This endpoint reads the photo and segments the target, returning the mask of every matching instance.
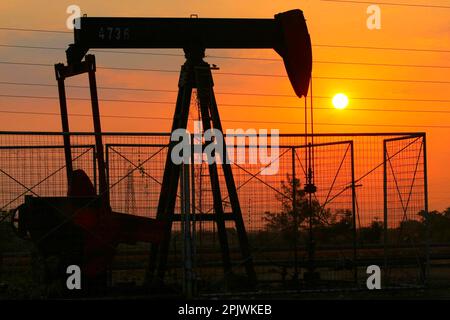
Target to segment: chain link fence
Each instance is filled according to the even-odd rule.
[[[186,287],[195,295],[253,291],[266,292],[365,288],[367,276],[366,269],[369,265],[381,266],[384,287],[424,286],[430,274],[430,233],[427,222],[427,182],[425,133],[387,133],[383,134],[316,134],[312,144],[310,138],[300,134],[280,135],[278,153],[271,163],[232,162],[231,166],[250,250],[250,257],[241,256],[238,228],[233,218],[225,219],[226,233],[232,267],[231,271],[223,271],[223,247],[219,241],[214,204],[213,190],[207,163],[189,164],[189,180],[183,185],[189,189],[189,214],[182,212],[182,194],[180,186],[175,207],[175,220],[172,227],[167,267],[164,279],[165,288],[176,294],[186,294]],[[24,202],[25,196],[42,197],[67,197],[67,184],[62,133],[9,132],[0,134],[0,180],[1,236],[0,282],[4,284],[9,295],[43,294],[40,270],[52,261],[43,262],[32,243],[20,239],[14,233],[13,211]],[[170,134],[105,133],[103,138],[108,184],[108,197],[112,210],[142,217],[155,218],[160,194]],[[150,243],[118,244],[109,275],[108,288],[139,288],[148,286],[148,274]],[[71,135],[73,167],[84,170],[98,192],[95,144],[95,137],[91,134],[77,133]],[[223,171],[219,165],[219,188],[224,216],[233,214]],[[257,283],[250,283],[244,267],[250,258],[255,272]],[[247,139],[241,153],[247,161],[255,151]],[[272,175],[263,175],[264,167],[275,163],[278,170]],[[313,180],[316,191],[308,194],[303,187]],[[446,246],[438,249],[441,256],[450,253]],[[312,171],[313,179],[307,180]]]

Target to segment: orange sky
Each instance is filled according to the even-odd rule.
[[[131,16],[188,17],[192,12],[202,17],[272,17],[276,13],[295,8],[302,9],[306,17],[313,44],[437,49],[450,51],[450,9],[426,8],[382,5],[382,30],[367,30],[366,25],[366,4],[335,3],[316,0],[296,1],[263,1],[259,0],[241,1],[135,1],[131,4],[125,1],[57,1],[18,0],[0,2],[0,27],[8,27],[65,30],[66,6],[77,3],[88,16]],[[347,110],[333,110],[329,99],[316,99],[314,105],[319,109],[315,111],[316,132],[358,132],[425,131],[428,135],[430,209],[442,209],[450,204],[450,172],[447,168],[450,157],[450,113],[410,113],[357,111],[350,108],[421,110],[448,110],[449,102],[425,102],[354,99],[360,97],[381,98],[450,100],[450,83],[412,83],[315,79],[314,84],[314,96],[331,96],[338,92],[345,92],[351,100]],[[218,95],[219,108],[223,120],[238,120],[303,122],[303,100],[290,98]],[[314,61],[334,61],[449,66],[450,52],[433,52],[327,48],[314,46],[313,53]],[[314,63],[313,76],[450,81],[449,68],[392,67]],[[131,71],[97,70],[98,86],[114,86],[177,90],[178,74]],[[294,94],[286,78],[250,77],[215,75],[216,92],[243,92],[283,94]],[[183,61],[181,57],[96,53],[98,66],[134,67],[178,70]],[[0,44],[57,47],[64,48],[72,41],[72,34],[0,31]],[[60,131],[59,117],[1,113],[0,130]],[[171,117],[174,107],[168,104],[152,104],[103,102],[101,106],[102,115],[121,115],[155,117]],[[53,67],[33,67],[0,64],[0,81],[55,84]],[[285,74],[282,61],[239,60],[208,58],[207,61],[218,65],[222,72]],[[64,61],[64,50],[54,50],[6,48],[0,46],[0,61],[25,62],[51,64]],[[108,131],[169,131],[170,121],[139,119],[120,120],[112,118],[103,118],[103,130]],[[41,112],[58,113],[58,101],[53,100],[9,98],[0,96],[0,111]],[[161,101],[174,102],[176,93],[99,90],[100,98]],[[28,95],[57,96],[56,87],[17,86],[0,84],[0,95]],[[209,50],[207,54],[224,56],[266,58],[278,58],[275,52],[268,50]],[[257,123],[253,124],[223,121],[226,128],[278,128],[283,132],[303,132],[302,125]],[[92,130],[90,118],[71,117],[72,131]],[[293,109],[275,109],[231,107],[226,104],[241,104],[299,106]],[[69,105],[69,113],[89,113],[88,103],[72,101]],[[403,0],[404,2],[448,5],[448,1]],[[87,97],[87,90],[69,89],[68,96]],[[88,84],[85,78],[70,79],[67,84]],[[157,52],[183,53],[181,51],[153,50]],[[441,125],[449,128],[432,128]],[[384,127],[369,125],[394,125]],[[348,126],[335,124],[353,124]]]

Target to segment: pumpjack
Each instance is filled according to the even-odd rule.
[[[297,9],[277,14],[273,19],[160,18],[88,17],[84,16],[74,23],[74,43],[66,50],[67,64],[55,64],[55,70],[58,86],[68,188],[67,197],[55,198],[40,198],[29,196],[17,210],[18,232],[21,236],[29,235],[44,254],[56,254],[64,258],[65,263],[79,263],[83,272],[91,279],[104,275],[114,255],[114,250],[118,243],[125,242],[146,241],[151,243],[149,273],[153,281],[162,281],[166,270],[169,244],[173,222],[178,218],[174,211],[179,182],[181,166],[173,163],[170,156],[176,142],[169,142],[156,219],[143,218],[111,211],[109,196],[95,75],[96,70],[95,57],[87,53],[92,48],[136,48],[143,49],[160,48],[183,49],[186,60],[181,68],[178,86],[178,93],[171,130],[186,129],[192,92],[196,87],[200,108],[201,120],[205,131],[212,128],[223,131],[213,88],[212,67],[204,60],[206,48],[221,49],[274,49],[283,59],[286,71],[296,95],[300,98],[307,95],[312,69],[312,54],[310,38],[302,10]],[[85,172],[73,168],[69,127],[64,79],[86,73],[89,79],[95,139],[99,187],[98,193]],[[242,259],[250,283],[256,283],[256,276],[236,187],[230,164],[223,160],[222,168],[231,205],[231,212],[224,212],[217,164],[209,164],[209,174],[213,194],[214,214],[196,214],[196,220],[214,221],[217,227],[225,276],[231,274],[232,270],[225,221],[234,221],[237,232]]]

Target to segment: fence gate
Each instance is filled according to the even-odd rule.
[[[310,168],[313,173],[313,182],[317,189],[315,193],[311,194],[304,193],[304,202],[299,204],[306,211],[310,205],[311,215],[301,222],[304,247],[303,253],[305,270],[303,278],[308,286],[309,281],[314,287],[342,287],[355,286],[357,279],[356,223],[355,202],[355,187],[354,156],[353,141],[332,142],[318,143],[309,147],[303,146],[295,150],[295,165],[297,169],[297,177],[305,183]],[[311,200],[307,199],[311,196]]]
[[[384,156],[384,251],[385,258],[384,265],[385,285],[418,285],[424,283],[427,272],[427,233],[424,214],[427,210],[427,194],[425,152],[426,143],[423,135],[385,139],[383,144]]]

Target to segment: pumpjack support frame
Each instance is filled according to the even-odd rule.
[[[178,95],[171,130],[186,129],[193,88],[197,89],[202,124],[205,131],[212,128],[222,131],[222,126],[214,93],[211,66],[203,60],[206,48],[263,48],[274,49],[283,59],[290,82],[298,97],[307,96],[312,67],[312,55],[310,38],[302,11],[297,9],[275,15],[274,19],[139,18],[83,17],[75,24],[81,27],[74,30],[74,42],[66,51],[68,66],[55,65],[61,104],[61,115],[63,131],[69,132],[65,99],[64,78],[88,71],[96,139],[100,192],[107,194],[107,184],[99,115],[95,76],[95,58],[91,55],[86,55],[90,48],[183,48],[186,60],[180,71]],[[246,231],[239,202],[237,191],[230,164],[223,160],[222,168],[227,191],[230,198],[232,213],[224,213],[217,163],[209,164],[209,174],[213,191],[214,219],[208,215],[200,214],[198,218],[216,222],[222,254],[224,274],[229,275],[233,272],[225,224],[225,220],[234,220],[243,261],[250,283],[256,283],[256,277]],[[174,164],[171,160],[171,153],[176,143],[170,141],[167,155],[157,212],[157,219],[164,222],[163,242],[159,243],[152,243],[149,265],[149,275],[152,283],[163,281],[166,269],[172,224],[176,219],[174,212],[177,191],[180,178],[181,165]],[[64,136],[68,180],[73,169],[70,163],[70,136]]]

